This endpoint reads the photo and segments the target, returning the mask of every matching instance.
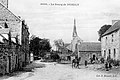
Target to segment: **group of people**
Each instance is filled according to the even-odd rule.
[[[92,64],[97,63],[104,64],[104,67],[106,71],[110,71],[108,70],[112,69],[113,66],[119,66],[120,61],[115,61],[110,58],[107,58],[106,60],[103,58],[98,58],[100,59],[96,58],[95,59],[93,58],[89,58],[89,60],[85,60],[84,59],[84,64],[86,68],[89,62],[90,63]],[[80,64],[80,60],[81,61],[83,61],[83,60],[81,60],[81,57],[77,57],[77,56],[73,59],[72,60],[72,68],[79,68]]]
[[[79,68],[80,63],[81,59],[81,57],[77,57],[77,55],[72,61],[72,68]],[[89,63],[94,64],[94,63],[98,62],[98,58],[93,59],[95,58],[91,58],[88,60],[84,60],[84,64],[86,68],[88,64]],[[89,61],[90,61],[91,62],[89,62]]]
[[[79,64],[81,59],[81,57],[77,58],[79,57],[74,57],[76,58],[72,60],[72,68],[79,68]]]
[[[77,57],[76,55],[75,59],[72,60],[72,68],[79,68],[81,59],[81,57]],[[88,61],[86,59],[84,65],[85,63],[85,67],[87,67]]]

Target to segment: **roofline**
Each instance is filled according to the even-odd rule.
[[[113,23],[111,27],[106,31],[105,32],[101,37],[103,37],[112,33],[120,29],[120,28],[118,28],[110,32],[106,33],[107,31],[117,23],[120,22],[120,20],[116,21],[115,23]]]
[[[112,34],[114,32],[118,31],[120,28],[118,29],[116,29],[106,34],[104,34],[100,37],[103,37],[107,35]]]
[[[22,20],[20,19],[13,13],[11,12],[13,11],[11,11],[6,7],[1,3],[0,4],[4,7],[6,8],[4,9],[6,9],[11,13],[20,21]]]
[[[102,43],[100,42],[84,42],[79,45],[80,47],[81,45],[82,44],[89,44],[87,45],[91,44],[95,45],[100,44]]]
[[[78,51],[81,52],[101,52],[101,50],[99,51]]]
[[[91,41],[85,41],[81,43],[101,43],[99,41],[95,42],[96,41],[91,42],[93,41],[89,42]]]
[[[116,21],[112,24],[112,26],[117,23],[118,21]],[[120,21],[120,20],[119,20]]]

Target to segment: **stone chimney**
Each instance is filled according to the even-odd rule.
[[[1,2],[7,9],[8,7],[8,0],[0,0],[0,4]]]

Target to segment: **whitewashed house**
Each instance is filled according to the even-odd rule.
[[[102,57],[106,58],[104,59],[110,58],[116,60],[120,60],[120,21],[115,21],[117,20],[113,21],[113,23],[111,27],[103,34],[101,39],[101,43]]]

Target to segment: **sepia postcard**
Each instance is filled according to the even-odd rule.
[[[120,4],[120,0],[0,0],[0,80],[120,80]]]

